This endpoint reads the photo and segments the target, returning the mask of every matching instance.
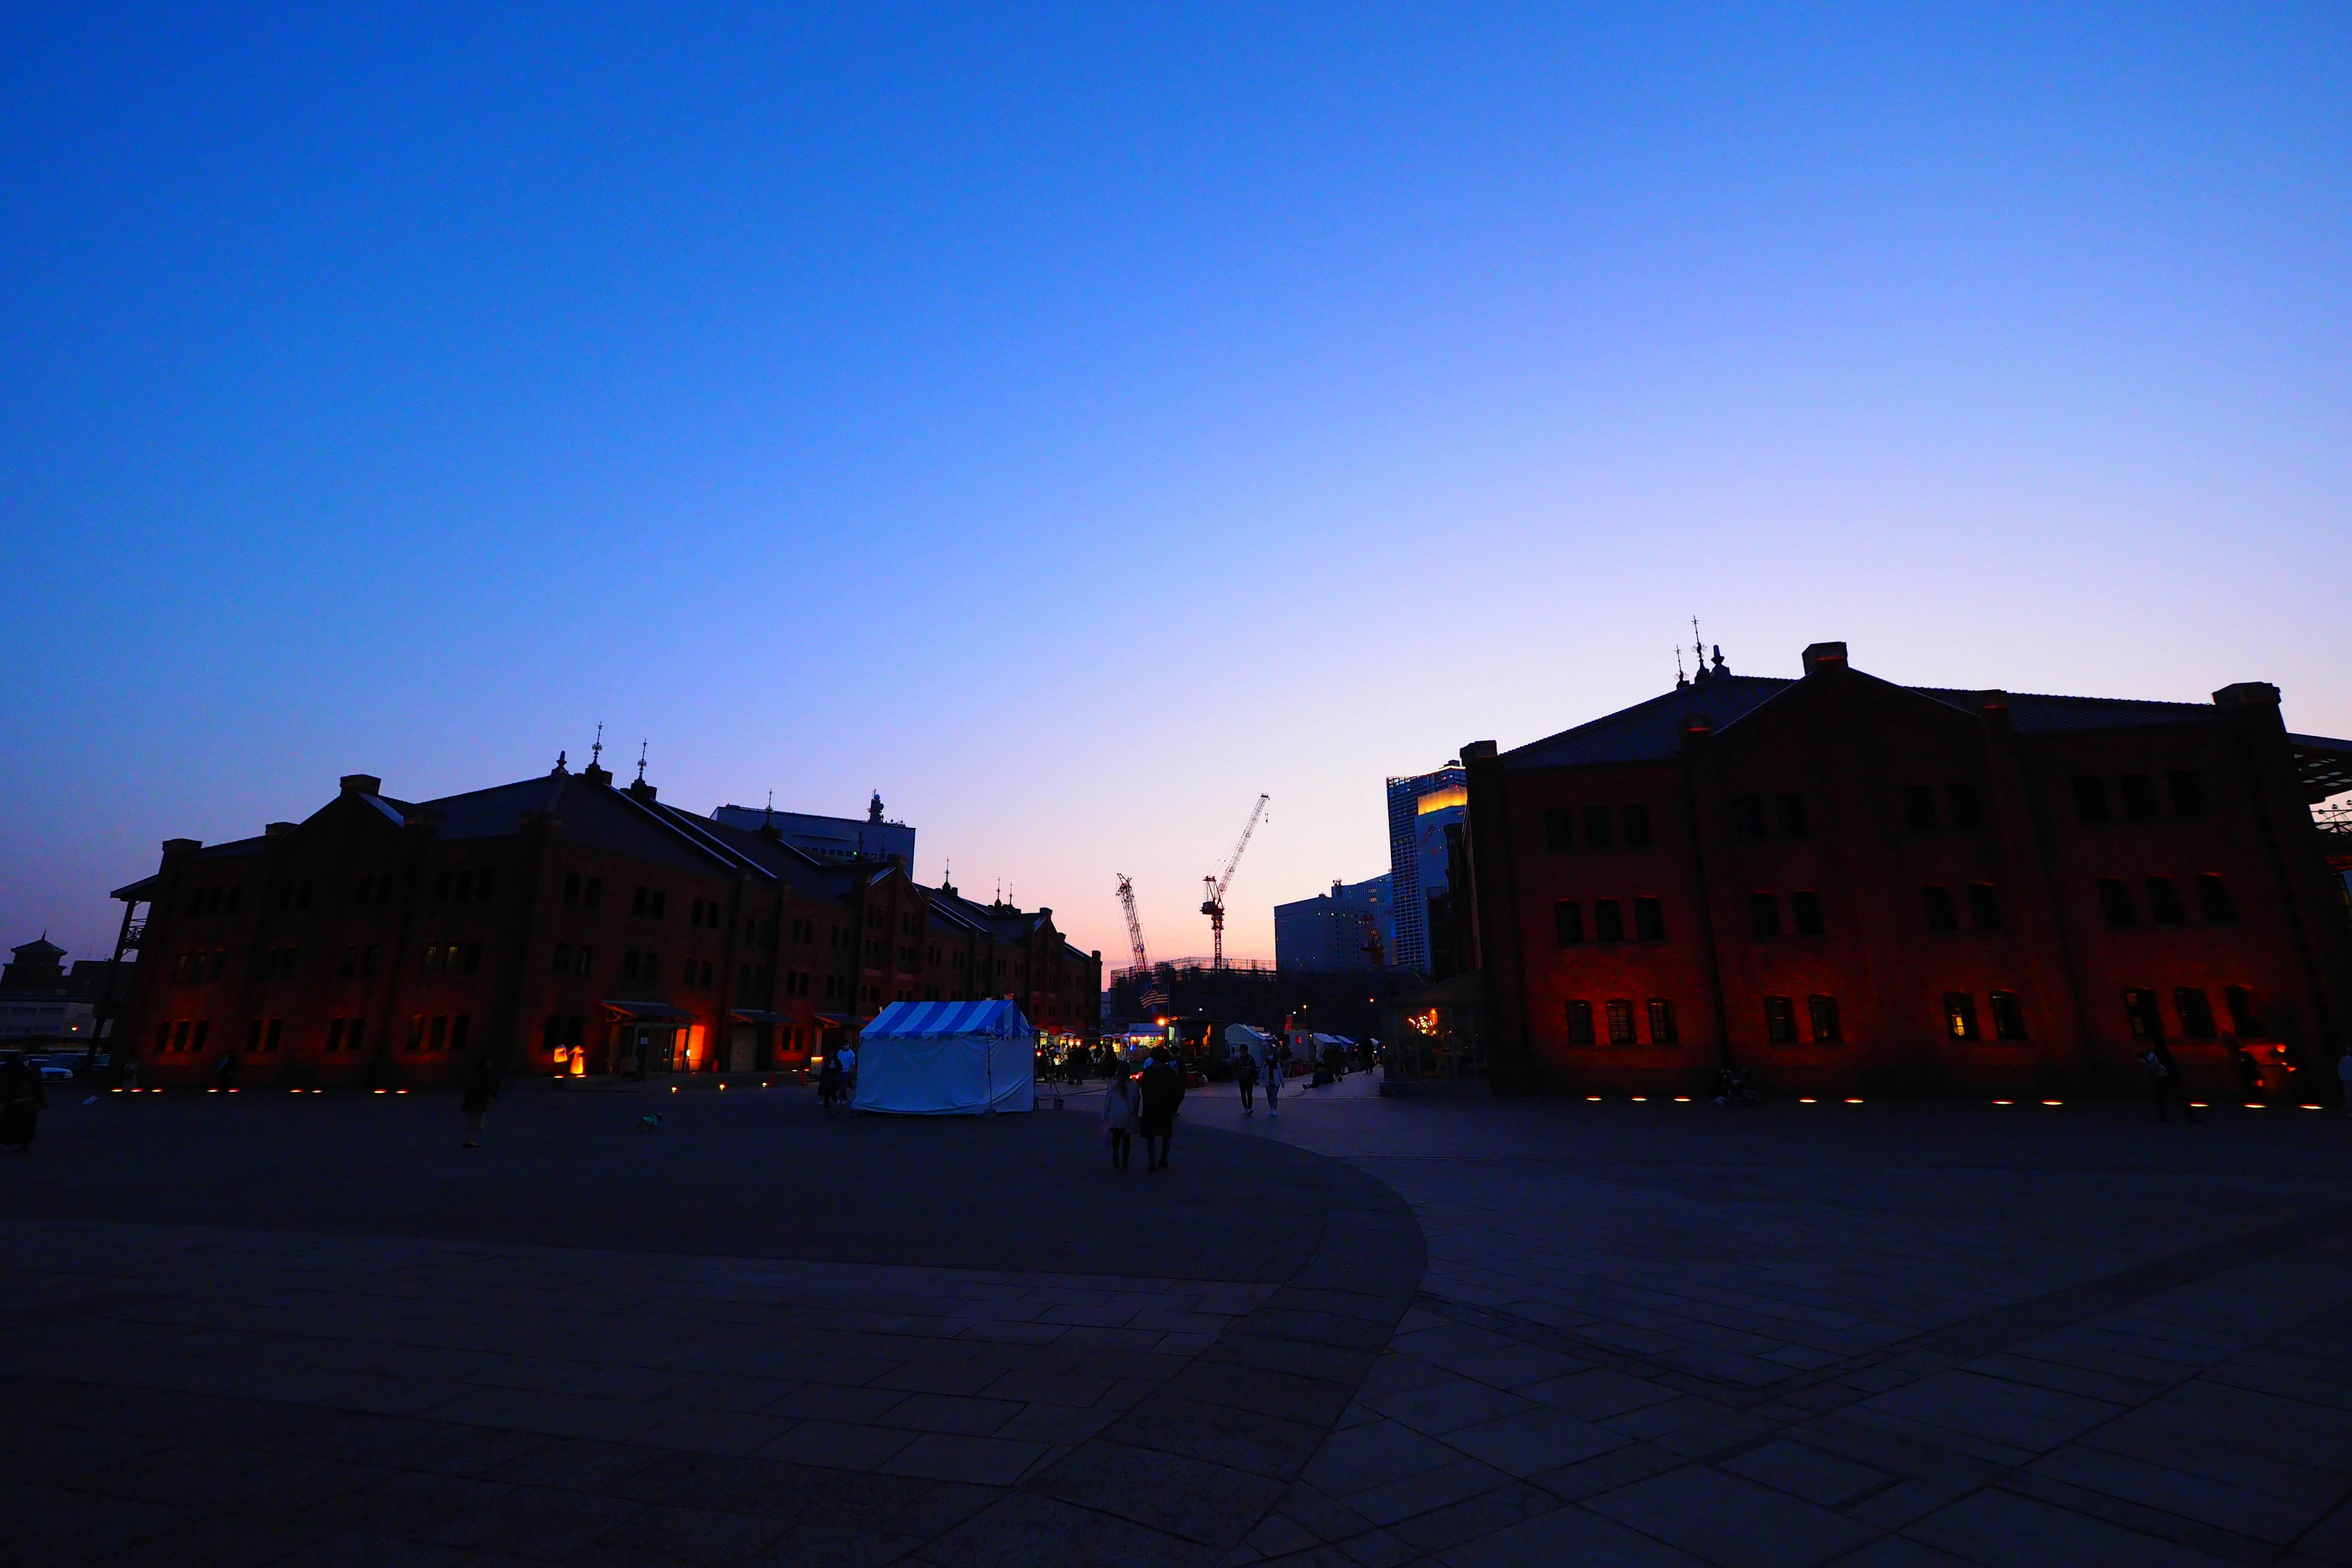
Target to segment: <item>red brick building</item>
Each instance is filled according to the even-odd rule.
[[[121,1030],[150,1084],[211,1082],[225,1056],[236,1057],[240,1082],[434,1084],[452,1080],[469,1053],[488,1048],[519,1072],[611,1072],[634,1058],[650,1071],[752,1070],[796,1064],[895,999],[1011,997],[1041,1029],[1091,1030],[1097,1005],[1101,959],[1064,942],[1046,910],[1025,911],[918,885],[901,860],[820,860],[768,832],[737,828],[667,805],[643,779],[622,788],[598,765],[574,775],[561,763],[545,776],[420,803],[389,797],[374,776],[347,775],[337,796],[301,823],[272,823],[261,837],[212,846],[169,839],[157,873],[114,894],[145,920],[125,921],[144,960]]]
[[[1711,1094],[1719,1066],[1738,1066],[1771,1089],[1801,1094],[1964,1093],[2000,1097],[2147,1091],[2137,1058],[2149,1036],[2169,1041],[2195,1094],[2235,1098],[2241,1092],[2225,1042],[2234,1035],[2263,1062],[2271,1092],[2328,1099],[2352,1015],[2352,920],[2310,806],[2352,786],[2352,742],[2287,733],[2273,686],[2225,687],[2209,705],[1898,687],[1850,668],[1842,643],[1807,648],[1801,679],[1739,677],[1717,668],[1655,700],[1506,752],[1488,741],[1466,747],[1474,948],[1486,975],[1482,1034],[1490,1073],[1502,1087],[1574,1092]]]

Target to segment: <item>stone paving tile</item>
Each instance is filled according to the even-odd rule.
[[[1874,1538],[1877,1531],[1812,1504],[1707,1467],[1690,1465],[1585,1500],[1583,1507],[1727,1568],[1807,1568],[1849,1552]]]
[[[1906,1537],[1989,1568],[2030,1562],[2062,1563],[2084,1568],[2216,1568],[2227,1561],[2178,1543],[1996,1488],[1979,1492],[1931,1515],[1903,1531]]]

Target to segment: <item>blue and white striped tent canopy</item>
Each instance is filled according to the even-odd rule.
[[[1034,1110],[1034,1032],[1017,1007],[1006,999],[982,1001],[896,1003],[882,1010],[861,1032],[853,1106],[856,1110],[914,1115],[951,1115]]]
[[[1006,1037],[1034,1033],[1033,1028],[1015,1005],[1006,998],[966,1001],[895,1002],[885,1007],[859,1032],[864,1042],[888,1037],[924,1037],[978,1035]]]

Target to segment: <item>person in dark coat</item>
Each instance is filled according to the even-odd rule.
[[[2179,1063],[2161,1037],[2150,1040],[2140,1059],[2151,1079],[2155,1092],[2157,1120],[2168,1123],[2168,1100],[2178,1100],[2188,1121],[2193,1124],[2200,1120],[2187,1099]]]
[[[475,1059],[468,1073],[461,1106],[466,1121],[465,1148],[478,1148],[484,1121],[491,1100],[499,1094],[501,1086],[498,1066],[491,1052],[485,1051]]]
[[[12,1146],[20,1153],[28,1153],[37,1130],[39,1111],[46,1105],[46,1084],[38,1068],[26,1062],[20,1053],[11,1052],[0,1058],[0,1145]]]
[[[1169,1063],[1164,1050],[1156,1049],[1139,1079],[1140,1104],[1139,1129],[1147,1148],[1148,1170],[1156,1171],[1168,1167],[1175,1113],[1182,1094],[1182,1083],[1176,1068]]]

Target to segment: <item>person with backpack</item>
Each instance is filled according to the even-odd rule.
[[[2176,1100],[2179,1102],[2187,1121],[2193,1124],[2200,1121],[2187,1099],[2179,1064],[2161,1037],[2150,1038],[2139,1059],[2154,1083],[2157,1120],[2168,1123],[2168,1100]]]
[[[1245,1048],[1240,1054],[1236,1068],[1236,1078],[1241,1102],[1245,1115],[1253,1115],[1255,1089],[1258,1079],[1258,1068],[1254,1053]]]
[[[1278,1117],[1278,1100],[1284,1074],[1284,1058],[1287,1048],[1270,1037],[1265,1045],[1264,1088],[1270,1117]]]

